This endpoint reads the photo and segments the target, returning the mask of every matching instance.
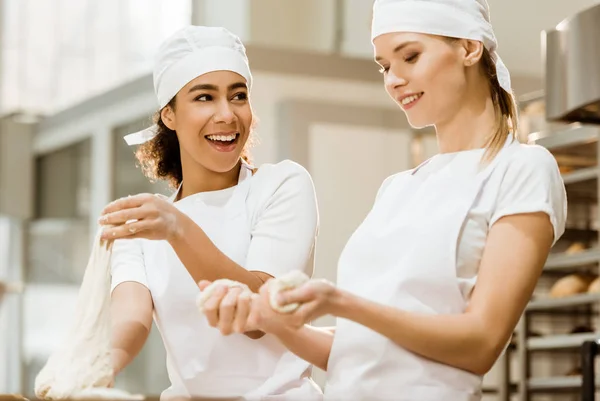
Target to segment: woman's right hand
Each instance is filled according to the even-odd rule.
[[[238,288],[228,288],[224,286],[219,287],[204,304],[203,311],[210,325],[220,330],[223,335],[229,335],[233,333],[245,333],[259,330],[263,332],[276,335],[291,329],[286,316],[277,312],[271,308],[269,301],[268,281],[260,288],[259,293],[250,294],[246,291],[242,291]],[[201,291],[210,285],[210,281],[203,280],[198,284]]]

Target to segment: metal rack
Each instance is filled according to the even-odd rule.
[[[520,401],[527,401],[533,398],[534,394],[560,394],[563,400],[570,395],[578,400],[582,390],[582,375],[547,376],[541,377],[532,375],[532,361],[535,355],[545,356],[550,365],[557,354],[568,355],[579,361],[583,345],[600,339],[600,325],[590,332],[562,333],[546,333],[540,336],[531,335],[536,329],[535,318],[541,315],[551,320],[555,316],[575,316],[586,321],[588,327],[593,327],[597,318],[600,304],[600,293],[583,293],[561,298],[552,298],[545,294],[544,287],[529,303],[516,331],[515,350],[510,357],[518,360],[518,381],[512,384],[508,379],[504,385],[507,389],[514,388]],[[531,141],[545,147],[553,153],[561,167],[571,165],[574,170],[562,173],[570,204],[586,209],[585,205],[589,206],[586,225],[572,228],[567,222],[567,230],[560,241],[554,248],[545,265],[541,279],[552,280],[564,275],[580,272],[599,274],[598,265],[600,261],[600,246],[595,246],[573,254],[564,252],[565,242],[581,237],[598,241],[598,218],[589,212],[592,207],[598,207],[599,197],[598,192],[600,172],[598,157],[600,149],[600,127],[573,124],[547,134],[535,134],[530,136]],[[600,382],[594,383],[593,379],[586,377],[588,388],[596,386],[600,389]]]

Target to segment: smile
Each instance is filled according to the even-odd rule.
[[[213,134],[205,136],[206,139],[212,147],[216,150],[220,152],[231,152],[236,148],[239,141],[240,133],[228,133],[226,134]]]
[[[415,105],[418,101],[422,97],[424,93],[422,92],[420,93],[411,95],[404,97],[399,100],[399,102],[401,105],[405,110]]]

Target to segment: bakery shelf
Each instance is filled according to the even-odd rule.
[[[596,302],[600,302],[600,293],[584,293],[562,298],[549,298],[532,300],[528,305],[526,309],[528,312],[562,308],[566,308],[591,304]]]
[[[596,332],[592,333],[583,333],[559,335],[527,338],[527,349],[531,351],[552,350],[576,348],[580,346],[584,341],[591,340],[600,339],[600,332]]]
[[[581,376],[566,376],[562,377],[557,377],[529,378],[527,387],[532,392],[541,392],[561,390],[570,390],[579,391],[582,384],[582,380]],[[597,381],[595,386],[600,387],[600,381]]]
[[[595,248],[572,254],[559,253],[550,255],[547,260],[544,269],[547,270],[566,269],[594,264],[600,262],[600,249]]]
[[[585,181],[593,180],[598,178],[598,174],[600,173],[600,169],[597,167],[586,167],[588,168],[583,168],[575,171],[563,174],[562,177],[565,185],[573,184]]]

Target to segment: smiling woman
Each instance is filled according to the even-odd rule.
[[[217,71],[204,74],[192,80],[162,109],[155,114],[154,119],[158,133],[154,139],[143,144],[136,150],[136,156],[147,176],[152,179],[166,179],[176,189],[183,181],[183,164],[194,164],[209,172],[220,174],[230,172],[239,164],[240,158],[247,163],[251,163],[250,151],[252,132],[255,125],[255,119],[249,102],[248,87],[244,79],[235,72],[227,71]],[[211,184],[219,188],[220,183],[209,179],[202,183],[208,187],[203,190],[213,190]]]
[[[224,302],[219,315],[225,317],[233,312],[228,307],[243,289],[257,290],[267,279],[297,270],[312,275],[318,218],[313,182],[307,171],[292,161],[261,165],[258,169],[250,165],[248,149],[255,120],[250,103],[252,79],[244,47],[238,38],[225,29],[191,26],[177,32],[160,47],[154,70],[154,84],[160,108],[151,128],[124,137],[129,145],[139,145],[136,155],[148,178],[168,180],[175,191],[169,199],[149,194],[141,194],[113,201],[102,211],[103,238],[113,239],[111,303],[113,368],[117,374],[133,360],[145,342],[154,316],[167,352],[167,367],[172,386],[163,393],[161,399],[196,397],[205,398],[293,399],[319,400],[322,392],[308,377],[310,365],[284,348],[274,336],[254,331],[224,337],[209,325],[196,306],[200,280],[233,280],[244,284],[233,289],[217,288],[214,293]]]

